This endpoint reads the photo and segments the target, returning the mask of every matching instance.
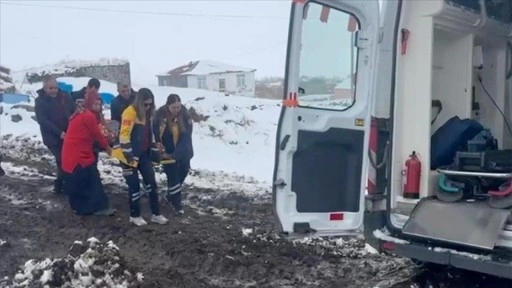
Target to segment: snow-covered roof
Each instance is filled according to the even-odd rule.
[[[5,80],[0,79],[0,91],[4,91],[10,89],[14,87],[14,84],[9,82],[3,81]]]
[[[56,63],[28,69],[25,69],[24,72],[31,73],[42,74],[40,73],[49,74],[57,74],[75,71],[75,70],[83,67],[98,66],[106,66],[123,65],[129,63],[128,60],[116,58],[102,58],[95,60],[62,60]]]
[[[180,66],[164,73],[158,75],[156,76],[177,75],[205,75],[222,73],[239,72],[253,72],[257,69],[238,66],[209,60],[200,60],[198,61],[192,61],[185,65]]]
[[[12,79],[12,77],[8,74],[10,73],[10,69],[4,66],[0,66],[0,91],[5,91],[13,88],[14,86]]]

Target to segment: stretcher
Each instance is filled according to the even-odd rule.
[[[118,143],[117,136],[114,136],[115,140],[111,145],[112,151],[110,155],[111,157],[128,166],[136,168],[138,165],[137,160],[129,162],[126,158],[124,154],[122,149]],[[107,127],[100,124],[102,131],[105,136],[109,141],[109,145],[111,142],[112,135],[119,135],[120,124],[118,121],[112,120],[106,120]],[[165,153],[161,152],[157,147],[153,147],[151,153],[158,159],[154,159],[153,164],[158,165],[172,164],[177,161]]]
[[[438,182],[439,189],[437,189],[436,194],[437,198],[444,202],[455,202],[461,200],[466,197],[475,197],[480,198],[484,197],[488,198],[488,202],[491,207],[500,209],[504,209],[512,207],[512,173],[481,172],[452,170],[448,169],[437,169],[437,171],[440,175]],[[483,192],[480,184],[482,182],[492,183],[501,182],[505,182],[497,190],[491,189]],[[462,176],[464,180],[457,181],[456,179],[461,179]]]

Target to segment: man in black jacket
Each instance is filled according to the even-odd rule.
[[[84,87],[81,89],[77,91],[72,92],[71,95],[72,101],[76,104],[78,99],[79,100],[84,100],[85,98],[86,93],[91,90],[96,90],[94,91],[99,92],[99,87],[100,89],[101,84],[99,80],[95,78],[91,78],[88,82],[86,87]]]
[[[43,88],[37,91],[38,96],[35,101],[35,113],[38,124],[39,123],[43,144],[48,148],[55,158],[57,165],[57,178],[55,181],[54,191],[59,194],[63,192],[63,174],[61,168],[61,155],[63,140],[69,124],[69,119],[75,108],[75,104],[69,95],[58,88],[56,79],[52,77],[45,79],[43,84]]]
[[[0,177],[5,175],[5,171],[3,170],[1,166],[2,157],[0,154]]]
[[[129,83],[123,82],[117,82],[117,89],[119,94],[113,99],[110,107],[111,111],[111,119],[117,121],[121,124],[121,118],[122,114],[127,107],[132,103],[135,97],[136,92],[131,88]]]

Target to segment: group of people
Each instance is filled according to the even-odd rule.
[[[190,168],[190,161],[193,156],[192,135],[193,123],[178,94],[169,94],[165,105],[156,110],[154,94],[147,87],[134,92],[129,83],[119,82],[117,86],[119,95],[114,98],[111,104],[111,121],[119,122],[119,131],[112,130],[102,112],[103,102],[99,94],[100,80],[91,78],[85,88],[69,94],[59,89],[55,78],[49,77],[43,82],[43,88],[37,91],[38,95],[35,102],[35,112],[44,144],[54,156],[57,164],[57,175],[54,185],[54,191],[59,194],[67,194],[72,211],[80,215],[114,215],[117,211],[111,207],[103,186],[98,168],[98,154],[103,151],[114,157],[120,153],[122,173],[128,187],[130,215],[129,221],[137,226],[146,225],[146,221],[141,215],[140,200],[142,191],[139,176],[142,176],[142,184],[148,193],[153,223],[166,224],[169,220],[161,214],[154,165],[162,165],[167,178],[167,187],[164,199],[179,215],[184,213],[181,198],[182,186]]]

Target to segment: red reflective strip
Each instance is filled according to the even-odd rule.
[[[371,122],[370,136],[369,143],[370,157],[372,157],[373,161],[377,161],[376,160],[378,145],[378,126],[377,119],[372,117]],[[374,167],[370,165],[368,169],[369,169],[368,177],[367,188],[369,194],[376,194],[377,192],[376,180],[377,171]]]
[[[125,126],[129,126],[131,125],[133,121],[132,120],[128,120],[126,119],[122,121],[122,125]]]
[[[396,249],[396,244],[392,242],[386,242],[382,243],[382,248],[385,250],[392,251]]]
[[[347,30],[350,32],[354,32],[356,31],[358,27],[358,23],[356,19],[356,18],[351,15],[349,18]]]
[[[307,1],[305,0],[292,0],[292,3],[296,3],[303,4]]]
[[[326,23],[327,23],[330,11],[330,8],[326,6],[323,6],[321,12],[320,17],[320,21]]]
[[[340,221],[344,219],[344,214],[342,213],[331,213],[330,216],[330,221]]]

